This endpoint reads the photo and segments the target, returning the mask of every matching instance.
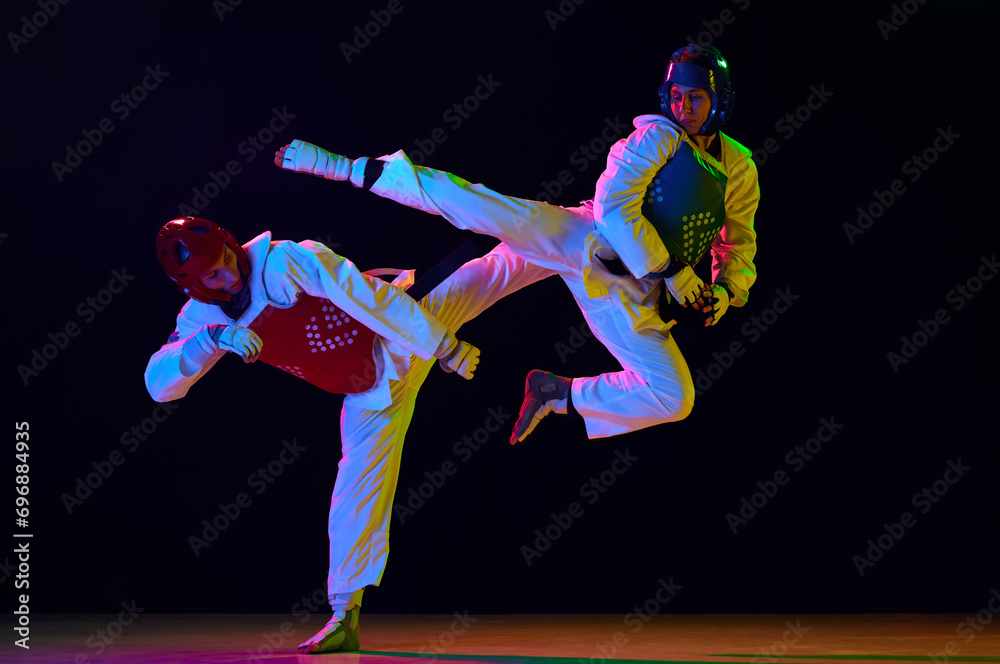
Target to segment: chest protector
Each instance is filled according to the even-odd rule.
[[[299,377],[330,393],[353,394],[367,391],[375,384],[376,372],[372,351],[376,334],[351,318],[327,299],[302,294],[294,306],[286,309],[267,306],[249,326],[263,340],[263,348],[259,360]]]
[[[726,175],[703,160],[687,142],[681,142],[678,151],[656,174],[646,192],[641,211],[643,215],[654,227],[670,254],[693,266],[709,248],[723,226],[725,218],[725,194],[727,182]]]

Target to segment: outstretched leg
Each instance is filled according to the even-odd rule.
[[[538,389],[533,389],[529,378],[522,410],[526,417],[516,426],[512,442],[524,439],[544,415],[568,411],[564,398],[585,421],[590,437],[614,435],[685,418],[693,407],[694,391],[689,369],[669,330],[673,323],[661,320],[657,302],[662,285],[657,281],[614,275],[593,255],[602,241],[595,228],[591,207],[566,208],[509,197],[441,171],[413,165],[403,152],[384,158],[384,168],[370,190],[418,209],[441,215],[457,227],[497,236],[528,260],[557,271],[571,291],[595,335],[621,364],[623,371],[572,380],[568,398],[563,394],[566,378],[550,381],[557,389],[550,399]]]
[[[297,139],[276,152],[275,163],[284,169],[307,173],[335,180],[350,180],[353,184],[400,203],[444,218],[458,228],[496,237],[534,265],[560,272],[576,270],[577,254],[583,250],[589,234],[594,231],[593,218],[583,218],[576,209],[502,195],[480,184],[472,184],[450,173],[413,164],[403,150],[376,160],[365,157],[351,160]]]
[[[349,179],[354,184],[401,203],[445,218],[456,227],[495,236],[532,263],[557,272],[571,290],[592,331],[622,365],[623,371],[587,378],[573,379],[569,402],[585,420],[589,437],[614,435],[684,418],[693,405],[694,389],[689,370],[669,330],[673,323],[661,320],[656,303],[662,285],[658,281],[617,276],[607,271],[596,257],[606,247],[595,226],[591,207],[566,208],[506,196],[442,171],[414,165],[402,151],[378,159],[346,160],[298,140],[278,152],[276,163],[286,169],[311,173],[332,179]],[[549,412],[560,412],[559,404],[534,405],[532,395],[526,393],[525,404],[534,414],[521,432],[520,440]],[[327,167],[322,172],[310,169],[316,154]]]

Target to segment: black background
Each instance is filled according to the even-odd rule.
[[[381,2],[319,8],[321,3],[213,2],[69,3],[34,32],[23,26],[40,4],[17,0],[3,9],[7,212],[0,226],[7,313],[3,337],[7,481],[15,485],[14,423],[30,422],[30,528],[33,534],[30,587],[33,611],[112,611],[131,599],[150,612],[283,612],[324,584],[327,563],[326,512],[339,458],[340,399],[266,366],[226,358],[167,416],[143,389],[144,364],[169,334],[183,298],[161,273],[152,252],[155,233],[234,159],[241,170],[199,211],[246,241],[268,229],[281,239],[319,239],[366,269],[381,266],[428,268],[469,236],[485,251],[494,241],[455,230],[443,221],[340,184],[279,171],[271,162],[272,151],[298,137],[351,157],[417,149],[439,127],[448,138],[422,161],[511,195],[538,199],[566,169],[574,180],[553,198],[564,206],[591,197],[605,157],[581,163],[578,151],[606,130],[658,109],[656,92],[668,55],[690,37],[713,41],[731,62],[738,102],[730,135],[757,152],[762,198],[757,217],[759,278],[746,308],[731,311],[717,328],[681,345],[693,373],[713,377],[687,420],[611,439],[587,440],[580,423],[552,417],[521,450],[505,443],[530,368],[582,376],[618,369],[603,346],[579,334],[583,317],[555,278],[516,294],[462,329],[484,354],[472,383],[435,371],[423,388],[404,452],[397,504],[450,459],[459,469],[412,514],[392,522],[392,555],[381,587],[365,595],[369,612],[626,612],[653,596],[662,579],[682,586],[670,610],[689,612],[815,612],[976,611],[1000,583],[996,506],[995,353],[990,325],[999,285],[985,280],[971,299],[953,294],[996,255],[989,155],[993,66],[979,39],[997,17],[982,3],[909,2],[856,4],[556,2],[401,3],[395,15]],[[197,557],[188,541],[242,491],[253,502]],[[585,510],[529,567],[521,550],[575,501]],[[735,534],[726,519],[781,469],[791,477]],[[293,439],[307,449],[260,495],[247,482]],[[862,576],[855,561],[908,510],[917,520]],[[639,459],[591,505],[579,490],[626,452]],[[944,477],[950,460],[971,468],[924,514],[910,498]],[[458,457],[453,447],[498,411],[512,416],[472,457]],[[823,418],[842,427],[798,473],[785,458],[817,433]],[[897,179],[905,189],[861,235],[844,232]],[[70,173],[53,170],[105,117],[113,127]],[[496,86],[456,128],[443,114],[475,92],[482,76]],[[165,74],[125,118],[113,103],[147,78],[147,67]],[[262,137],[260,153],[239,146],[268,127],[276,110],[287,115],[287,127]],[[131,279],[100,310],[86,303],[107,289],[117,270]],[[928,149],[935,162],[913,182],[903,163]],[[922,343],[915,356],[893,367],[887,354],[901,352],[902,336]],[[932,337],[913,336],[941,308],[948,317]],[[342,49],[367,28],[374,35],[348,58]],[[66,502],[88,478],[97,486],[81,504]],[[3,584],[14,591],[13,553],[5,553]],[[768,312],[781,291],[796,298],[783,313]],[[115,452],[122,461],[106,479],[94,474]],[[959,136],[941,153],[932,149],[940,130]],[[126,444],[133,426],[148,428],[145,440]],[[751,333],[754,317],[770,321],[766,331]],[[734,341],[743,345],[740,357],[722,356]],[[34,35],[12,46],[10,32]],[[899,29],[883,30],[895,10]]]

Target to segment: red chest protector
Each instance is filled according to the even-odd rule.
[[[259,360],[299,377],[330,393],[353,394],[367,391],[375,384],[376,374],[372,351],[376,335],[326,299],[302,294],[296,304],[286,310],[268,305],[249,326],[263,340],[263,348]]]

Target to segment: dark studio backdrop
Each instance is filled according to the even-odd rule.
[[[430,267],[469,237],[485,253],[495,242],[348,186],[278,170],[272,152],[297,137],[352,157],[406,150],[417,160],[516,196],[572,205],[591,197],[611,142],[628,134],[633,116],[658,111],[657,90],[670,52],[691,38],[719,45],[732,66],[738,106],[729,134],[756,152],[762,196],[757,216],[759,277],[746,308],[731,310],[717,327],[681,344],[700,391],[689,418],[617,438],[587,440],[581,422],[551,417],[520,450],[506,444],[530,368],[587,376],[619,367],[589,332],[563,284],[554,278],[514,295],[463,328],[461,336],[484,351],[472,383],[435,370],[421,392],[403,455],[387,572],[364,605],[371,612],[626,612],[652,598],[662,583],[680,586],[668,610],[679,612],[976,612],[1000,585],[996,493],[994,309],[999,291],[987,156],[993,67],[982,44],[997,15],[983,3],[918,2],[793,5],[752,0],[679,3],[582,2],[370,3],[58,3],[15,1],[3,8],[7,202],[0,242],[7,298],[4,331],[5,514],[14,522],[16,422],[30,423],[30,519],[10,532],[31,532],[30,605],[37,612],[114,611],[131,600],[151,612],[284,612],[323,585],[327,566],[326,514],[339,458],[340,398],[271,368],[226,357],[184,399],[165,407],[150,400],[141,379],[148,357],[165,341],[184,299],[163,276],[152,252],[155,233],[165,221],[193,210],[231,230],[244,242],[268,229],[279,239],[318,239],[363,267]],[[0,582],[13,596],[16,571],[11,537]],[[277,461],[286,445],[300,449],[290,464]]]

